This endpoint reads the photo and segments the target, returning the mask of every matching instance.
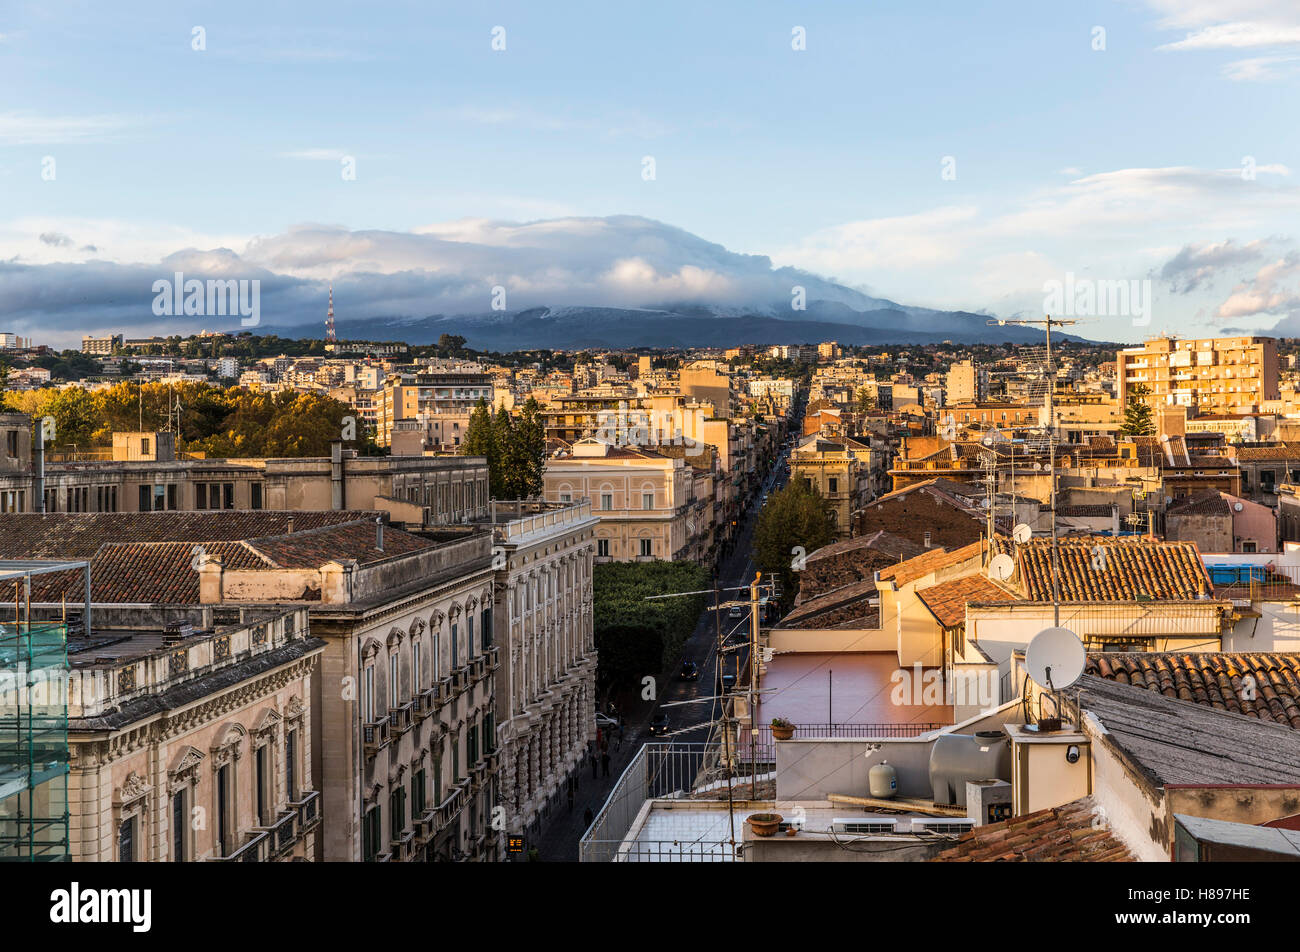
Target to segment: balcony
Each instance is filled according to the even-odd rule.
[[[363,747],[367,758],[372,758],[382,749],[388,745],[390,739],[389,732],[390,719],[385,717],[363,725]]]
[[[268,862],[269,856],[271,839],[270,834],[264,831],[255,831],[249,834],[249,838],[245,843],[228,855],[224,856],[214,856],[211,861],[218,862]]]
[[[432,714],[439,705],[441,692],[440,687],[436,686],[419,693],[414,700],[414,715],[417,720],[422,720]]]
[[[398,736],[411,728],[413,720],[414,701],[392,709],[388,713],[388,720],[390,737]]]
[[[405,830],[399,838],[392,840],[390,844],[390,851],[395,862],[402,862],[407,861],[412,857],[415,846],[415,833],[411,830]]]
[[[493,645],[485,649],[484,653],[488,667],[494,669],[499,666],[500,646]]]
[[[318,825],[320,818],[320,795],[318,791],[312,791],[303,795],[302,800],[290,802],[290,806],[296,810],[298,815],[298,827],[300,835],[307,833]]]
[[[414,823],[416,838],[417,842],[422,844],[428,841],[436,831],[437,809],[430,808],[419,816]]]
[[[434,811],[433,833],[443,830],[454,820],[464,807],[467,798],[468,782],[463,781],[452,789],[448,797]]]
[[[268,834],[270,838],[270,852],[278,856],[291,849],[297,840],[297,824],[298,814],[297,810],[289,810],[281,814],[273,823],[255,828]]]

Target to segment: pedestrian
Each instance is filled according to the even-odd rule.
[[[601,762],[603,770],[603,776],[608,778],[609,774],[610,757],[607,751],[602,753]]]

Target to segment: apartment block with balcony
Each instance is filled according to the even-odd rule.
[[[1280,400],[1277,343],[1275,338],[1248,336],[1186,340],[1170,337],[1152,338],[1141,347],[1118,351],[1116,365],[1120,406],[1125,405],[1133,388],[1142,384],[1149,392],[1147,399],[1152,405],[1171,404],[1198,408],[1202,413],[1254,413],[1262,411],[1265,401]]]

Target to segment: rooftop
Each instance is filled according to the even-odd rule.
[[[1148,690],[1157,694],[1300,729],[1300,655],[1277,653],[1197,653],[1135,652],[1090,654],[1087,661],[1085,673]]]
[[[1064,805],[981,826],[962,836],[956,845],[938,854],[932,862],[1133,862],[1134,858],[1123,843],[1107,827],[1098,825],[1099,815],[1092,798],[1084,798]]]

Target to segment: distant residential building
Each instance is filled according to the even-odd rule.
[[[216,363],[216,370],[217,376],[223,379],[237,378],[240,373],[238,359],[226,357],[218,359]]]
[[[81,348],[83,354],[110,356],[114,350],[124,346],[124,336],[120,334],[103,337],[83,336]]]
[[[1142,346],[1118,351],[1116,365],[1120,404],[1125,405],[1134,386],[1144,385],[1151,394],[1146,400],[1153,405],[1172,404],[1194,407],[1213,413],[1250,413],[1262,411],[1265,401],[1280,400],[1277,340],[1269,337],[1247,336],[1186,340],[1165,336],[1149,340]]]
[[[945,380],[946,403],[950,405],[962,403],[976,403],[984,401],[987,397],[989,377],[987,370],[977,367],[972,360],[964,360],[951,365]]]

